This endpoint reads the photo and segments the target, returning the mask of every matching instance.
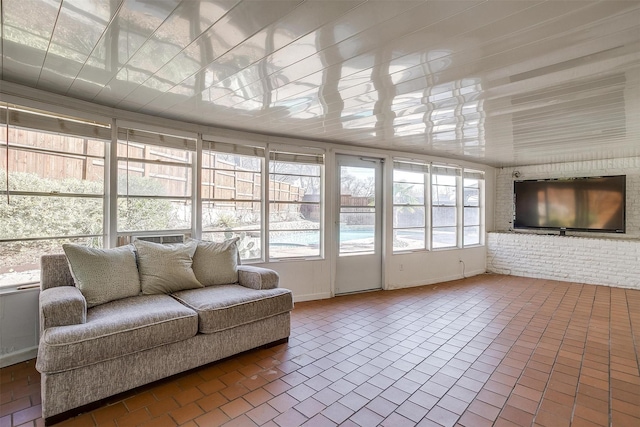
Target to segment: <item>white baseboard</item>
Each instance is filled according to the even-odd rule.
[[[390,290],[401,289],[441,283],[470,277],[483,274],[487,271],[483,269],[479,269],[465,272],[464,276],[461,274],[457,274],[432,278],[428,280],[420,280],[412,282],[406,283],[401,284],[403,285],[391,284],[385,289]]]
[[[301,295],[294,296],[294,302],[299,302],[316,300],[325,299],[331,298],[331,294],[328,292],[324,292],[326,293],[309,294]]]
[[[6,354],[0,356],[0,368],[2,368],[15,364],[29,360],[35,358],[37,355],[38,346],[30,348],[22,349],[21,350]]]

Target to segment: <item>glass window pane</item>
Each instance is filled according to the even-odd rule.
[[[269,253],[271,258],[304,257],[320,256],[320,232],[317,228],[316,230],[293,230],[271,231],[269,234]]]
[[[479,187],[479,181],[478,179],[470,178],[464,178],[464,182],[463,184],[465,188],[474,188],[478,189]]]
[[[465,187],[464,190],[464,206],[479,206],[479,196],[480,194],[479,189],[475,188],[471,188]]]
[[[103,244],[103,236],[96,237],[56,239],[28,241],[0,242],[0,287],[35,282],[39,281],[40,277],[40,259],[42,255],[49,254],[58,254],[63,252],[62,248],[62,244],[67,243],[74,243],[92,247],[101,248]]]
[[[127,145],[126,141],[118,141],[118,157],[127,157],[132,160],[141,159],[145,160],[173,162],[180,163],[191,164],[192,154],[191,152],[187,150],[164,147],[153,145],[129,142]]]
[[[455,187],[456,185],[456,176],[452,175],[439,175],[436,174],[432,175],[432,184],[437,185],[451,186]]]
[[[425,188],[424,184],[396,182],[393,185],[393,204],[408,204],[413,205],[420,204],[424,204],[425,200]]]
[[[239,239],[237,243],[239,253],[242,260],[260,259],[262,255],[261,252],[261,234],[260,230],[250,231],[237,231],[227,230],[229,231],[217,232],[202,232],[202,240],[217,242],[221,242],[238,236]]]
[[[464,245],[469,245],[480,244],[480,226],[471,226],[469,227],[464,227],[463,236],[463,241]]]
[[[240,231],[247,230],[255,231],[261,228],[261,202],[227,202],[203,201],[202,208],[202,224],[203,230],[210,231],[219,231],[236,230]]]
[[[153,196],[190,197],[192,185],[192,172],[191,167],[187,167],[167,165],[159,165],[136,162],[118,161],[119,172],[118,183],[118,195]]]
[[[191,200],[184,199],[180,200],[155,199],[140,197],[118,197],[118,232],[167,230],[186,229],[191,228]]]
[[[410,206],[412,207],[404,206],[399,207],[397,206],[393,208],[394,214],[394,228],[423,227],[425,226],[425,207]]]
[[[341,201],[341,205],[375,205],[375,169],[368,167],[340,166]]]
[[[432,247],[436,248],[455,247],[457,243],[456,242],[456,227],[444,227],[440,228],[432,228]]]
[[[432,202],[434,205],[449,206],[456,206],[456,187],[444,186],[432,186]]]
[[[10,175],[10,190],[17,191],[42,192],[54,192],[84,194],[104,194],[104,159],[69,157],[59,155],[39,153],[10,149],[9,153]],[[2,161],[2,170],[6,162]],[[2,184],[6,186],[6,181]]]
[[[261,174],[258,172],[219,170],[202,170],[202,197],[210,199],[241,200],[261,200]]]
[[[393,174],[393,178],[394,182],[415,183],[419,183],[424,184],[425,180],[425,174],[423,173],[406,171],[402,170],[394,169]]]
[[[464,225],[466,226],[479,225],[480,223],[480,213],[479,208],[473,207],[465,207],[464,210]]]
[[[22,146],[75,154],[104,157],[104,141],[44,132],[19,128],[9,127],[9,137],[10,145],[14,144]],[[3,130],[0,141],[6,142],[5,133]]]
[[[216,169],[239,170],[261,172],[261,158],[213,152],[203,150],[203,169]]]
[[[393,251],[399,251],[416,250],[425,249],[425,228],[412,228],[410,229],[395,229],[393,232]]]
[[[456,207],[432,207],[432,227],[456,226]]]
[[[375,213],[371,213],[369,218],[362,218],[363,222],[370,223],[361,225],[355,224],[350,224],[342,221],[346,219],[353,219],[348,216],[346,218],[341,214],[339,253],[341,254],[354,253],[373,252],[375,248],[375,231],[374,227],[375,217]]]
[[[270,241],[269,256],[273,258],[316,256],[320,256],[321,181],[320,177],[321,165],[276,161],[270,161],[269,192],[270,201],[269,219]]]
[[[20,196],[12,195],[8,204],[5,196],[0,205],[0,239],[7,239],[68,236],[89,234],[94,235],[103,235],[103,197],[98,198],[45,196]]]
[[[202,213],[203,239],[219,242],[234,237],[239,237],[238,248],[242,260],[262,259],[262,202],[262,159],[255,157],[203,150],[202,186]]]
[[[319,228],[320,222],[320,204],[283,203],[270,203],[270,229],[279,229],[285,226],[288,228],[297,228],[306,229]],[[289,226],[294,223],[296,226]]]
[[[320,187],[320,178],[308,176],[295,176],[271,175],[269,185],[269,196],[271,201],[319,201]]]
[[[314,164],[296,163],[277,161],[271,161],[269,164],[269,173],[276,175],[288,175],[311,176],[320,177],[321,167],[322,166]]]

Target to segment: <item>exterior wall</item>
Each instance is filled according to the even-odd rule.
[[[640,288],[640,240],[632,239],[611,239],[549,235],[537,235],[517,233],[489,233],[487,249],[487,268],[490,272],[520,276],[636,289]]]

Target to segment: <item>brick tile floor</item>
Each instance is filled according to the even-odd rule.
[[[366,293],[297,304],[292,314],[292,333],[288,344],[249,352],[118,396],[105,406],[63,422],[58,426],[255,426],[455,426],[640,426],[640,291],[497,275],[483,275],[459,281],[401,290]],[[0,427],[41,426],[39,378],[33,360],[0,369]]]

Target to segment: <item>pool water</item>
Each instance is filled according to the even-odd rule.
[[[318,229],[311,231],[298,231],[287,233],[286,234],[280,231],[270,237],[270,244],[276,246],[319,246],[320,240],[320,233]],[[351,229],[342,228],[340,232],[340,243],[345,243],[358,240],[374,238],[374,228],[349,228]],[[410,230],[397,230],[397,236],[406,239],[415,239],[422,240],[424,235],[419,232],[414,232]]]

